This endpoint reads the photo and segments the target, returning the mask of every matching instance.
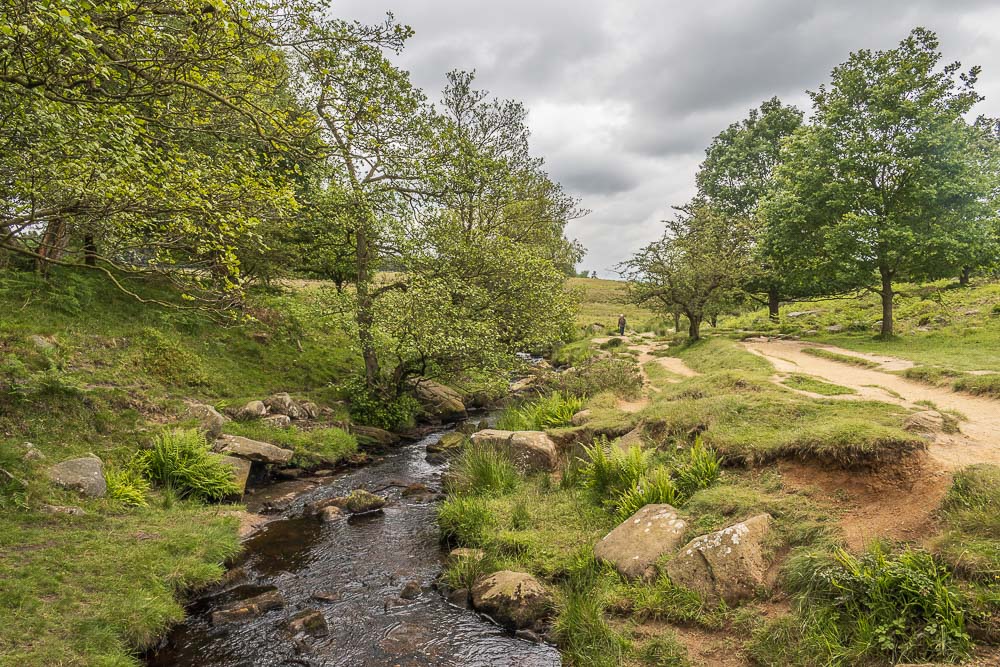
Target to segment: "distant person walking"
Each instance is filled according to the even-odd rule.
[[[618,320],[618,328],[620,336],[624,336],[625,330],[627,323],[625,315],[621,314]]]

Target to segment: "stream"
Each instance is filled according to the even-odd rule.
[[[443,435],[437,432],[418,442],[402,446],[371,465],[332,477],[295,499],[279,516],[246,542],[244,553],[234,566],[246,573],[236,586],[193,601],[185,622],[175,627],[162,647],[147,658],[148,667],[381,666],[553,667],[562,664],[556,647],[519,640],[471,610],[449,604],[431,585],[443,567],[445,555],[439,542],[435,514],[444,466],[425,461],[425,446]],[[389,503],[382,512],[329,523],[301,514],[305,503],[348,493],[362,487],[388,497]],[[211,614],[225,605],[275,588],[282,594],[286,606],[234,624],[212,625]],[[291,636],[284,623],[295,614],[312,608],[322,612],[330,632],[324,637]],[[398,597],[405,583],[416,580],[423,589],[417,599],[406,601]],[[425,484],[433,493],[404,497],[402,490],[409,484]],[[325,603],[312,598],[319,592]]]

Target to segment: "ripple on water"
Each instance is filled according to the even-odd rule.
[[[439,489],[441,468],[425,461],[424,446],[439,433],[387,456],[383,461],[345,474],[315,488],[291,504],[287,518],[270,523],[248,542],[240,565],[247,573],[247,583],[228,592],[193,603],[188,620],[173,630],[164,647],[146,660],[150,667],[360,666],[551,667],[562,664],[555,648],[519,640],[470,611],[452,606],[429,587],[441,569],[441,553],[434,521],[435,503],[399,498],[400,487],[417,482]],[[382,513],[329,523],[298,515],[306,502],[339,495],[359,487],[386,492],[392,500]],[[285,599],[285,606],[244,623],[218,627],[210,623],[211,612],[234,601],[277,587]],[[320,609],[327,622],[330,634],[319,638],[293,638],[282,628],[289,617],[305,609]],[[418,598],[408,602],[397,597],[402,586],[413,579],[423,583],[424,590]],[[322,603],[312,597],[321,591],[330,599]]]

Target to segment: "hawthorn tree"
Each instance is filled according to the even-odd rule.
[[[749,219],[725,214],[701,202],[679,209],[676,218],[667,222],[663,238],[648,245],[618,268],[630,284],[630,298],[633,302],[667,314],[680,312],[687,317],[689,324],[688,336],[692,341],[700,338],[700,327],[706,315],[710,316],[718,306],[758,273],[759,269],[753,249],[754,227]]]
[[[696,176],[698,196],[725,214],[747,218],[755,217],[761,200],[772,185],[774,172],[780,162],[781,142],[802,125],[803,112],[791,105],[785,105],[775,96],[749,112],[747,118],[732,124],[713,139]],[[755,245],[760,257],[761,270],[754,282],[746,285],[748,294],[765,293],[770,318],[777,321],[781,298],[797,291],[783,271],[783,258],[770,251],[774,246],[767,242],[768,229],[763,225],[757,225],[762,235]]]
[[[894,283],[901,280],[935,279],[954,274],[964,250],[986,242],[984,221],[995,213],[984,209],[992,194],[995,173],[988,169],[979,144],[982,134],[963,119],[981,97],[974,90],[979,67],[961,74],[959,62],[939,67],[941,56],[935,34],[918,27],[895,48],[885,51],[860,50],[833,70],[831,82],[813,93],[813,125],[799,129],[787,143],[775,176],[776,187],[763,206],[777,252],[794,260],[802,274],[818,274],[852,288],[870,290],[880,295],[883,313],[880,335],[892,336]]]

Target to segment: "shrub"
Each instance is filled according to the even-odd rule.
[[[581,396],[593,396],[605,391],[611,391],[620,396],[629,397],[637,396],[642,387],[642,378],[638,363],[632,358],[624,357],[614,358],[595,358],[563,373],[552,375],[547,381],[548,387],[568,395]]]
[[[583,398],[558,392],[554,392],[547,396],[520,406],[514,406],[507,408],[497,421],[497,428],[514,431],[527,430],[543,430],[571,425],[572,416],[583,408]]]
[[[108,467],[104,469],[104,475],[107,486],[107,499],[120,506],[127,507],[148,507],[148,502],[146,496],[150,489],[150,484],[144,473],[142,463],[135,463],[122,467]]]
[[[449,491],[480,496],[495,497],[504,495],[516,489],[520,481],[519,474],[506,454],[491,446],[482,444],[470,444],[463,451],[459,457],[452,465],[448,483]]]
[[[879,660],[892,662],[951,662],[968,657],[972,643],[966,633],[962,598],[953,589],[949,575],[927,552],[908,549],[893,555],[877,544],[858,558],[840,548],[830,553],[805,553],[791,558],[786,573],[787,584],[794,593],[801,634],[798,641],[826,665],[851,665]]]
[[[472,496],[454,496],[443,502],[438,508],[437,520],[441,533],[441,538],[448,543],[472,547],[485,546],[496,525],[496,519],[483,499]]]
[[[168,431],[160,435],[154,442],[152,449],[144,453],[143,462],[150,479],[171,489],[183,497],[191,496],[204,500],[219,500],[238,494],[240,490],[234,481],[232,470],[218,455],[211,453],[202,434],[193,429]]]
[[[393,430],[412,426],[421,408],[419,403],[413,396],[404,393],[393,396],[387,396],[370,390],[363,379],[357,378],[344,383],[339,389],[349,397],[350,405],[350,416],[355,423],[370,425],[389,430]]]
[[[620,348],[624,346],[625,342],[622,338],[618,337],[613,337],[600,345],[600,349],[605,350],[609,350],[616,349]]]

